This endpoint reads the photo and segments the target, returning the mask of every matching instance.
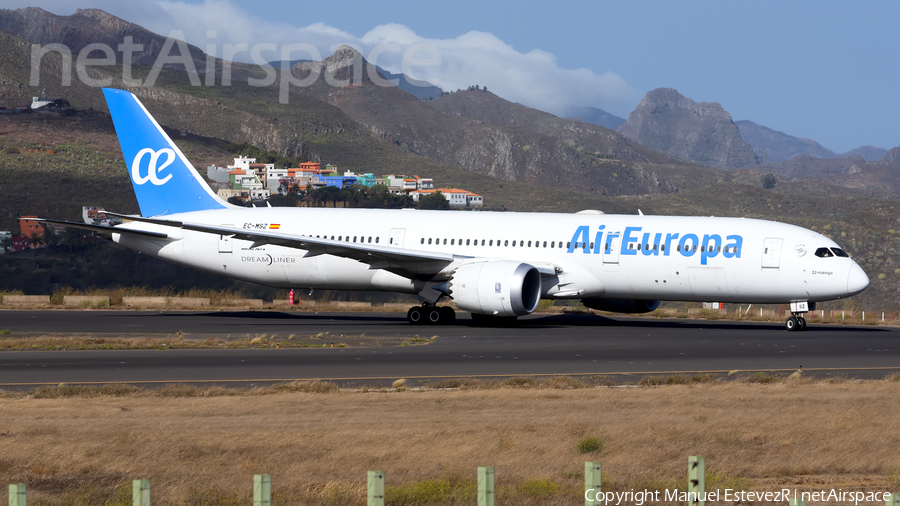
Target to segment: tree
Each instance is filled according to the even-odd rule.
[[[344,207],[354,207],[358,199],[357,197],[358,193],[355,188],[351,186],[341,187],[340,194],[340,200],[344,203]],[[347,205],[353,200],[354,206]]]
[[[328,201],[332,202],[332,207],[336,207],[336,202],[341,199],[341,189],[334,186],[326,186],[317,191],[317,195],[320,200],[327,203]]]
[[[0,242],[0,248],[2,248],[4,252],[5,253],[12,249],[12,239],[9,237],[4,237]]]
[[[37,249],[43,242],[42,238],[41,238],[36,234],[32,234],[28,237],[28,241],[31,246],[32,249]]]
[[[82,237],[80,229],[72,228],[67,227],[63,235],[63,245],[67,246],[69,254],[74,252],[72,251],[79,251],[84,248],[85,242]]]
[[[766,189],[771,189],[775,187],[777,180],[773,173],[769,173],[764,176],[763,181],[763,187]]]
[[[419,209],[428,210],[446,210],[450,209],[450,205],[448,201],[439,190],[434,193],[420,196],[419,201]]]
[[[243,207],[251,207],[250,203],[247,200],[236,197],[231,197],[227,199],[228,203],[238,206]]]

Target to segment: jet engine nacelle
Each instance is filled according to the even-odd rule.
[[[582,303],[587,307],[591,309],[620,313],[634,314],[650,312],[657,309],[660,304],[659,300],[612,299],[602,298],[597,298],[595,299],[582,299]]]
[[[519,316],[531,313],[537,308],[542,290],[541,273],[532,265],[513,261],[495,260],[463,265],[456,270],[448,283],[448,292],[460,309],[473,313],[500,316]]]

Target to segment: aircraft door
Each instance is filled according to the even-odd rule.
[[[402,248],[405,234],[405,229],[400,228],[390,229],[389,246],[395,247]]]
[[[766,238],[764,242],[764,247],[762,257],[762,268],[780,269],[780,256],[782,247],[783,239],[779,238]]]
[[[619,247],[620,239],[618,233],[607,235],[602,246],[603,262],[605,264],[619,264]]]
[[[231,254],[233,250],[232,246],[232,242],[233,236],[223,235],[219,235],[218,248],[220,254]],[[235,225],[227,224],[223,224],[222,227],[232,227]]]

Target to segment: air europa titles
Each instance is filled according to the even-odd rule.
[[[619,248],[619,255],[637,255],[639,251],[643,256],[669,256],[674,252],[685,257],[691,257],[699,253],[700,265],[707,265],[709,259],[721,255],[725,258],[740,258],[743,240],[741,235],[728,235],[724,239],[718,234],[701,234],[690,233],[654,232],[642,232],[642,227],[626,227],[623,232],[607,232],[604,238],[605,225],[599,225],[592,241],[590,237],[591,231],[589,226],[579,226],[573,235],[567,252],[571,253],[580,248],[584,254],[609,254],[613,248]]]

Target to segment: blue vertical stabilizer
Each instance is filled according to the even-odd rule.
[[[126,163],[142,216],[147,217],[203,210],[222,209],[230,206],[213,193],[184,155],[136,97],[132,93],[122,90],[103,88],[104,93]]]

